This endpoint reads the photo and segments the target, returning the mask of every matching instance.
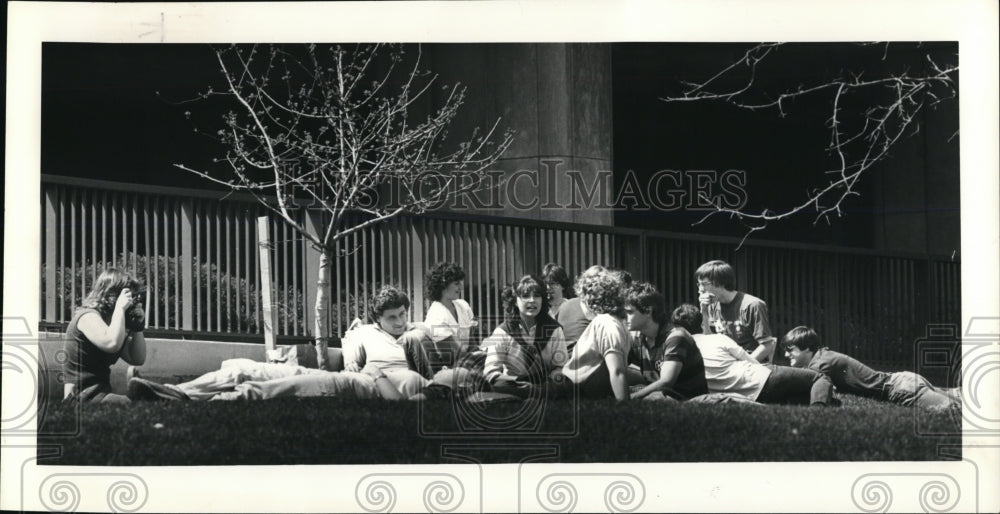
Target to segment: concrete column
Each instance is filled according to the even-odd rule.
[[[475,209],[476,213],[535,219],[613,225],[613,212],[585,203],[581,190],[593,191],[595,180],[604,181],[596,192],[610,197],[606,203],[613,201],[611,172],[612,159],[611,52],[607,44],[512,43],[473,45],[432,45],[424,51],[430,54],[431,69],[440,74],[443,83],[460,82],[468,87],[468,96],[459,117],[449,131],[453,134],[469,134],[474,127],[488,128],[500,117],[501,126],[515,130],[514,142],[497,165],[508,182],[499,195],[499,209]],[[575,186],[577,191],[575,203],[570,194]],[[564,207],[573,204],[580,207]]]

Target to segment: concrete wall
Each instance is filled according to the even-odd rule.
[[[953,132],[958,125],[956,109],[923,108],[921,115],[920,132],[899,144],[885,164],[879,167],[874,194],[875,224],[873,247],[880,250],[960,256],[960,214],[959,147],[957,135]]]

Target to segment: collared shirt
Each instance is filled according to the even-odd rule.
[[[444,304],[436,300],[429,306],[424,322],[428,329],[431,338],[435,343],[452,336],[460,346],[467,345],[475,316],[471,307],[465,300],[457,299],[453,301],[457,315],[457,319]]]
[[[384,371],[402,369],[408,369],[405,350],[404,346],[398,343],[398,338],[381,329],[378,324],[365,324],[348,331],[343,338],[342,348],[345,365],[354,362],[361,367],[369,363],[375,364]],[[407,331],[420,327],[420,325],[410,323],[407,327]]]

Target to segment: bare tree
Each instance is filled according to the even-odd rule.
[[[958,65],[941,65],[927,53],[924,73],[900,72],[876,76],[877,70],[843,70],[839,76],[813,84],[800,84],[775,93],[760,87],[762,63],[781,49],[785,43],[761,43],[747,50],[742,57],[703,82],[684,82],[685,88],[678,96],[661,97],[666,103],[709,101],[724,102],[741,109],[756,111],[771,110],[782,118],[789,114],[790,105],[800,98],[824,95],[828,98],[829,116],[822,120],[829,129],[829,144],[820,151],[835,155],[837,165],[830,169],[805,171],[822,178],[818,186],[806,192],[802,201],[792,207],[777,211],[765,208],[758,212],[728,208],[705,197],[706,201],[714,204],[714,208],[693,225],[699,224],[716,215],[726,215],[743,223],[748,228],[740,245],[753,233],[766,228],[768,224],[805,212],[815,212],[814,225],[821,220],[829,223],[831,216],[842,216],[841,205],[850,196],[860,196],[855,187],[870,169],[888,156],[895,144],[919,131],[919,122],[915,123],[915,117],[922,108],[956,98],[956,83]],[[852,99],[860,97],[879,98],[874,104],[844,108],[849,95]],[[889,50],[889,43],[859,43],[882,51],[883,62]],[[741,83],[736,89],[720,90],[720,83],[729,80]]]
[[[327,369],[326,354],[332,259],[336,243],[351,234],[404,213],[420,213],[437,207],[453,196],[475,192],[484,185],[487,172],[513,141],[512,132],[499,132],[499,119],[483,134],[477,129],[453,142],[447,131],[462,105],[467,90],[459,84],[440,85],[437,76],[423,69],[419,45],[407,56],[407,47],[396,45],[232,45],[215,51],[225,87],[222,91],[209,89],[191,101],[206,101],[219,95],[231,102],[231,110],[223,116],[223,126],[213,134],[228,150],[212,171],[175,163],[179,168],[236,191],[249,192],[284,222],[310,241],[320,254],[315,311],[314,335],[320,368]],[[310,233],[298,220],[296,194],[307,197],[311,206],[325,213],[321,233]],[[389,201],[379,195],[390,192]]]

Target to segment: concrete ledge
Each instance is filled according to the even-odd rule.
[[[159,381],[180,382],[219,369],[223,361],[236,358],[245,358],[260,362],[266,362],[265,348],[263,344],[147,338],[147,361],[138,369],[143,376]],[[39,380],[47,380],[47,389],[40,385],[40,390],[49,392],[50,396],[61,398],[63,393],[63,341],[59,339],[38,342],[41,372]],[[120,359],[111,369],[112,390],[124,394],[125,389],[125,374],[129,365]],[[328,356],[334,370],[343,370],[343,360],[340,348],[329,348]],[[311,367],[315,367],[315,356],[311,355]],[[299,345],[299,349],[307,348],[311,350],[311,345]]]

